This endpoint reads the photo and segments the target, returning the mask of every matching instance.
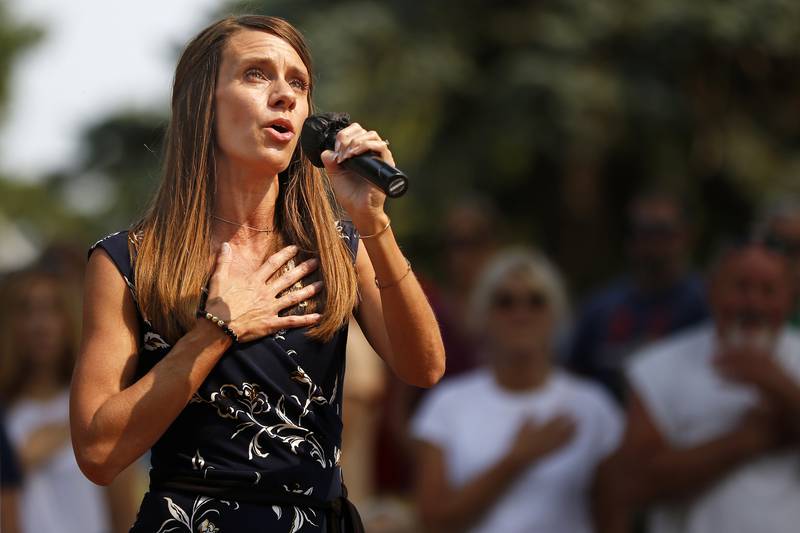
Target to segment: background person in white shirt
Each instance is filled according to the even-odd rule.
[[[69,417],[69,385],[76,347],[76,334],[72,296],[62,281],[51,273],[33,268],[10,274],[0,283],[0,300],[6,305],[0,315],[0,402],[6,409],[5,425],[22,471],[22,482],[19,495],[19,525],[21,533],[126,533],[135,516],[138,493],[137,465],[128,468],[110,487],[98,487],[85,478],[80,471],[70,444]]]
[[[800,530],[800,456],[796,429],[800,420],[800,337],[784,326],[791,306],[790,274],[784,259],[760,245],[751,244],[728,251],[721,257],[711,275],[710,298],[714,323],[674,337],[639,353],[628,374],[633,391],[628,420],[628,429],[623,447],[628,461],[635,466],[637,485],[643,501],[656,502],[649,519],[651,533],[783,533]]]
[[[553,366],[553,346],[555,334],[566,314],[566,295],[558,274],[545,258],[528,250],[505,251],[492,260],[480,278],[472,302],[472,320],[489,365],[454,378],[431,390],[412,421],[412,433],[419,442],[417,458],[417,502],[422,520],[431,531],[586,533],[594,531],[591,506],[598,465],[616,448],[621,432],[621,420],[612,401],[600,387],[567,375]]]

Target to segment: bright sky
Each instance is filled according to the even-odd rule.
[[[78,158],[82,130],[112,111],[122,109],[167,109],[177,49],[209,22],[215,10],[224,4],[224,0],[9,0],[9,9],[15,20],[35,22],[45,28],[46,35],[39,45],[19,57],[14,72],[9,112],[0,132],[0,171],[7,176],[31,180],[45,172],[70,167]]]

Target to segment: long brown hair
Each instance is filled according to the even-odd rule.
[[[166,134],[161,184],[145,216],[132,228],[131,257],[135,259],[135,278],[139,308],[155,329],[173,343],[191,328],[202,290],[213,267],[211,220],[216,182],[214,121],[215,117],[214,95],[224,46],[235,32],[247,29],[267,32],[284,40],[295,49],[308,71],[312,85],[308,90],[309,107],[312,111],[313,74],[310,51],[302,35],[290,24],[281,18],[262,16],[227,17],[206,28],[186,46],[176,68],[172,98],[172,117]],[[276,206],[275,225],[283,242],[297,244],[305,254],[318,257],[325,290],[317,297],[316,308],[323,310],[321,322],[309,330],[308,335],[317,340],[329,340],[345,323],[356,302],[356,275],[349,252],[340,235],[336,222],[338,212],[327,177],[303,157],[299,143],[288,166],[279,176],[280,188]]]
[[[63,335],[57,370],[59,382],[65,387],[69,385],[77,351],[78,323],[73,303],[75,296],[69,287],[52,274],[40,269],[32,268],[8,274],[0,284],[0,300],[5,303],[0,309],[0,402],[8,406],[18,399],[26,382],[26,377],[30,376],[32,369],[23,340],[20,339],[20,320],[27,320],[25,313],[30,304],[31,294],[35,287],[44,284],[53,291],[55,310],[61,319]]]

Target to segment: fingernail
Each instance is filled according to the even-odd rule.
[[[221,246],[221,249],[222,253],[226,254],[230,253],[231,249],[229,243],[227,242],[223,242]]]
[[[318,266],[319,262],[316,258],[312,258],[308,260],[308,264],[310,267],[314,267]]]
[[[317,290],[321,289],[324,285],[325,284],[321,281],[317,281],[312,284],[314,286],[315,290]]]
[[[322,316],[318,313],[314,313],[307,315],[310,319],[315,320],[319,319]]]

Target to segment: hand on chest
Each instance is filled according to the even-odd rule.
[[[575,430],[568,439],[538,460],[531,463],[523,477],[531,481],[564,485],[571,484],[584,477],[588,465],[591,461],[591,423],[568,400],[553,396],[522,403],[487,400],[470,412],[470,416],[459,417],[454,433],[453,453],[451,454],[453,481],[460,484],[498,463],[515,444],[521,427],[527,419],[542,424],[559,415],[567,415],[574,423]],[[464,435],[459,439],[456,435]]]

